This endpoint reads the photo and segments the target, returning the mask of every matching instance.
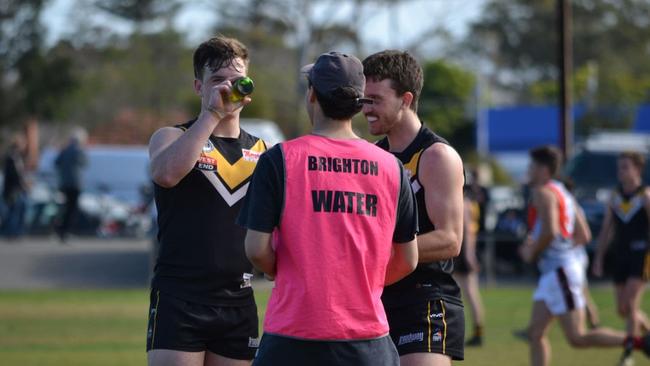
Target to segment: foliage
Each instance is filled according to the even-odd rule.
[[[420,97],[418,114],[427,125],[437,133],[449,139],[456,148],[461,151],[467,150],[474,145],[474,129],[473,118],[468,115],[468,106],[471,101],[474,88],[474,78],[472,74],[458,66],[449,63],[443,60],[436,60],[423,64],[424,76],[424,83],[421,97]]]
[[[17,1],[4,1],[0,7],[0,19],[2,23],[0,27],[0,120],[8,124],[15,124],[21,122],[26,118],[40,118],[46,121],[54,117],[59,104],[75,86],[76,82],[71,67],[71,59],[62,55],[55,50],[45,50],[42,43],[43,30],[39,18],[44,4],[43,0]]]
[[[179,5],[177,1],[169,0],[95,0],[95,6],[115,16],[119,17],[137,24],[141,24],[145,22],[168,16],[178,9]]]
[[[595,119],[591,119],[589,129],[609,125],[625,125],[626,112],[622,111],[600,118],[600,110],[605,109],[610,111],[618,106],[626,110],[631,106],[650,101],[650,65],[646,62],[650,54],[650,2],[642,0],[572,0],[574,84],[573,88],[575,101],[586,105]],[[473,54],[489,61],[493,68],[492,79],[497,86],[513,92],[515,101],[521,103],[556,103],[559,89],[555,86],[558,77],[557,58],[557,0],[518,0],[508,1],[490,0],[486,5],[481,17],[473,24],[465,44],[473,49]],[[619,121],[608,120],[613,116],[621,116]]]

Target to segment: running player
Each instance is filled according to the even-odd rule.
[[[246,239],[246,253],[257,268],[276,280],[265,317],[264,332],[254,365],[398,365],[398,355],[388,335],[388,324],[380,298],[384,285],[399,280],[415,268],[417,261],[417,249],[415,238],[417,219],[415,201],[402,166],[393,156],[356,136],[352,129],[351,118],[360,111],[365,81],[361,62],[353,56],[332,52],[319,56],[314,64],[303,69],[310,84],[305,104],[313,127],[311,134],[278,145],[261,156],[239,222],[249,229]]]
[[[641,309],[641,302],[646,283],[650,274],[650,248],[648,244],[649,237],[650,189],[642,184],[642,175],[645,163],[645,159],[642,154],[635,152],[627,152],[620,155],[617,162],[618,168],[619,189],[615,191],[609,204],[605,216],[601,232],[599,236],[593,271],[596,276],[602,276],[604,258],[611,240],[614,242],[613,251],[614,257],[613,278],[616,290],[616,300],[619,315],[625,319],[628,339],[622,359],[629,358],[633,345],[632,338],[650,330],[650,324],[646,315]]]
[[[583,268],[585,275],[585,279],[583,288],[583,292],[585,299],[585,315],[589,328],[595,328],[600,326],[599,310],[590,293],[587,275],[589,268],[589,258],[587,252],[586,247],[592,240],[592,233],[587,221],[586,216],[583,209],[574,197],[574,205],[576,212],[576,220],[580,221],[575,226],[573,238],[576,255]],[[561,181],[569,193],[573,196],[574,184],[569,178],[563,177]]]
[[[541,275],[533,298],[534,302],[529,328],[531,364],[535,366],[550,364],[550,346],[546,337],[550,323],[556,316],[559,320],[563,331],[571,346],[578,348],[595,347],[622,347],[625,340],[625,333],[602,327],[585,331],[584,320],[585,301],[583,289],[585,276],[584,268],[575,250],[573,236],[584,229],[576,226],[586,225],[585,220],[576,218],[575,200],[562,183],[554,179],[560,169],[562,157],[558,149],[550,146],[543,146],[530,151],[531,161],[529,171],[529,177],[533,192],[529,215],[532,224],[532,230],[527,240],[520,248],[520,254],[525,261],[530,263],[537,262]],[[640,349],[643,345],[643,340],[637,337],[634,344]]]
[[[456,260],[454,270],[454,276],[462,290],[464,300],[469,303],[471,317],[472,315],[474,334],[464,343],[468,346],[481,346],[483,342],[484,311],[479,288],[479,274],[480,268],[476,252],[477,236],[479,231],[480,211],[479,204],[474,198],[474,193],[466,185],[464,205],[463,234],[462,248],[460,254]],[[471,179],[477,179],[474,174]]]
[[[245,230],[234,223],[258,158],[266,148],[264,141],[240,129],[239,116],[242,106],[252,101],[248,97],[240,103],[231,103],[231,83],[247,74],[249,61],[247,48],[235,39],[218,36],[201,44],[194,53],[195,92],[201,97],[201,111],[197,118],[180,125],[160,129],[152,136],[149,147],[158,218],[160,249],[152,282],[150,313],[147,341],[149,365],[230,365],[249,365],[256,351],[258,335],[257,311],[251,287],[252,266],[245,256],[244,247]]]
[[[463,187],[464,183],[463,164],[458,154],[447,142],[422,124],[417,115],[418,101],[423,85],[423,71],[417,61],[407,52],[388,50],[373,54],[364,60],[364,72],[367,78],[365,94],[374,104],[364,104],[363,112],[368,122],[370,134],[387,136],[376,144],[383,149],[392,153],[402,162],[410,175],[410,180],[418,205],[419,227],[418,244],[419,264],[416,270],[400,282],[386,288],[382,299],[387,312],[392,338],[399,352],[401,365],[449,365],[452,359],[461,360],[464,356],[464,316],[460,290],[452,277],[454,257],[460,253],[463,227]]]

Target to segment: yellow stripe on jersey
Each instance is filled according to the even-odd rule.
[[[208,152],[202,154],[216,161],[216,173],[225,183],[228,188],[232,191],[251,177],[256,166],[257,160],[260,154],[266,150],[266,147],[262,139],[259,139],[256,144],[247,150],[256,155],[254,159],[249,158],[245,155],[232,164],[215,148]]]
[[[419,159],[423,151],[424,150],[421,150],[412,156],[411,160],[408,163],[404,164],[404,168],[408,171],[407,172],[409,179],[417,175],[417,174]]]
[[[447,332],[446,313],[444,303],[441,299],[440,301],[441,306],[442,310],[443,316],[442,318],[444,331],[443,329],[442,351],[442,354],[446,354],[446,340]]]
[[[633,206],[631,201],[624,201],[620,203],[619,207],[623,213],[627,214]]]
[[[160,292],[158,289],[156,293],[157,298],[154,313],[152,336],[151,345],[151,349],[153,349],[155,344],[155,340],[157,321],[158,310],[160,299]]]
[[[431,342],[432,338],[431,329],[431,316],[430,305],[431,305],[430,301],[428,301],[427,306],[427,312],[428,332],[428,352],[431,353]]]

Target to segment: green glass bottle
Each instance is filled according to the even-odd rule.
[[[254,89],[254,85],[253,80],[249,77],[240,77],[233,82],[232,87],[232,91],[230,99],[232,103],[236,103],[241,101],[245,97],[251,94]]]

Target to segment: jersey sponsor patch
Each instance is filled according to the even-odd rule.
[[[415,342],[423,342],[424,338],[424,332],[418,332],[414,333],[411,333],[399,336],[398,346]]]
[[[195,165],[195,168],[204,171],[215,171],[217,168],[217,160],[211,156],[215,150],[214,146],[209,139],[203,147],[202,151]]]
[[[248,346],[250,348],[258,348],[259,346],[260,340],[259,338],[255,338],[249,337]]]
[[[243,273],[242,278],[242,283],[240,284],[240,288],[245,288],[252,287],[251,279],[253,278],[253,274],[249,273]]]
[[[257,151],[246,149],[242,149],[242,156],[245,161],[253,162],[257,162],[262,153],[262,151]]]

